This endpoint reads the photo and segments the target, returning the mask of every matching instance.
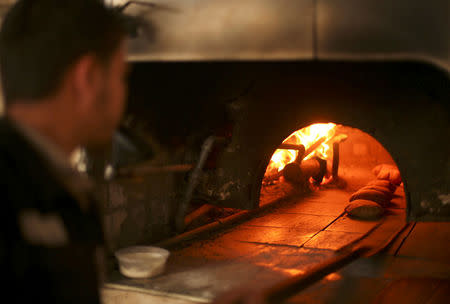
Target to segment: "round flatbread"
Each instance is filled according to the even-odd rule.
[[[374,202],[365,200],[355,200],[348,205],[345,210],[350,217],[363,220],[375,220],[380,218],[384,214],[384,210],[381,206]]]
[[[396,171],[391,172],[390,175],[390,182],[394,184],[395,185],[400,185],[402,181],[400,173],[397,169]]]
[[[367,185],[360,189],[359,191],[364,190],[375,190],[384,193],[387,197],[392,198],[392,194],[393,192],[387,187],[372,185]]]
[[[389,188],[393,193],[397,187],[389,181],[387,180],[374,180],[370,182],[366,185],[372,185],[385,187]]]
[[[387,180],[396,185],[398,185],[402,182],[400,173],[397,167],[393,165],[386,164],[382,164],[377,166],[372,170],[377,177],[377,179],[383,180]]]
[[[379,191],[375,190],[359,190],[350,197],[349,201],[351,202],[355,200],[368,200],[376,203],[383,207],[385,207],[389,204],[390,200],[390,197]]]

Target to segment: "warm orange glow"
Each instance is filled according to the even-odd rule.
[[[272,270],[274,271],[283,273],[288,275],[291,276],[297,275],[305,273],[305,270],[294,268],[284,268],[276,266],[275,264],[267,263],[259,262],[261,263],[255,263],[256,265],[271,269]]]
[[[330,147],[327,143],[335,134],[336,128],[336,124],[330,123],[318,123],[297,131],[290,135],[283,143],[300,145],[301,144],[305,146],[306,150],[309,148],[321,138],[325,137],[325,141],[313,152],[304,158],[307,159],[316,156],[327,159]],[[267,169],[267,173],[279,172],[288,164],[294,161],[298,155],[298,151],[294,150],[287,150],[277,149],[273,155]]]
[[[332,273],[328,275],[325,278],[325,280],[330,281],[336,281],[342,279],[342,276],[340,274],[336,273]]]

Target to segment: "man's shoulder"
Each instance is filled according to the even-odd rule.
[[[23,138],[18,131],[11,120],[5,117],[1,117],[0,120],[0,145],[3,149],[7,147],[11,144],[15,144],[21,141],[21,138],[23,142]]]
[[[0,118],[0,167],[4,170],[9,167],[18,168],[28,163],[26,160],[33,156],[34,152],[23,136],[21,136],[17,129],[14,127],[13,123],[6,118]]]
[[[25,143],[18,133],[14,128],[12,124],[8,119],[4,118],[0,118],[0,166],[4,169],[8,164],[12,166],[11,162],[16,156],[20,156],[25,147]]]
[[[9,196],[9,200],[15,201],[17,197],[22,201],[28,196],[32,197],[41,196],[56,191],[54,180],[45,161],[35,149],[7,118],[0,118],[0,186]]]

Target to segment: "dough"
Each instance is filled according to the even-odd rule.
[[[377,179],[386,180],[387,180],[396,185],[397,185],[401,184],[402,180],[401,179],[400,173],[397,167],[393,165],[383,164],[376,166],[372,171],[377,177]]]
[[[373,180],[367,184],[368,186],[372,185],[376,186],[380,186],[389,188],[392,191],[390,192],[395,192],[396,186],[389,181],[387,180]]]
[[[384,214],[384,209],[378,204],[371,201],[365,200],[355,200],[348,205],[345,210],[350,217],[365,220],[374,220],[379,218]]]
[[[387,197],[392,198],[392,193],[393,193],[390,188],[381,186],[371,185],[367,185],[360,189],[359,191],[364,190],[375,190],[384,193]]]
[[[368,200],[376,203],[383,207],[385,207],[389,204],[390,200],[390,197],[389,197],[382,192],[376,190],[366,189],[361,189],[352,195],[349,200],[351,202],[357,200]]]

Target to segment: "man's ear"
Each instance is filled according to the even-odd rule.
[[[78,60],[73,67],[72,75],[74,94],[76,101],[79,105],[86,109],[86,107],[91,107],[97,96],[99,89],[101,85],[101,74],[100,67],[94,55],[85,55]]]

